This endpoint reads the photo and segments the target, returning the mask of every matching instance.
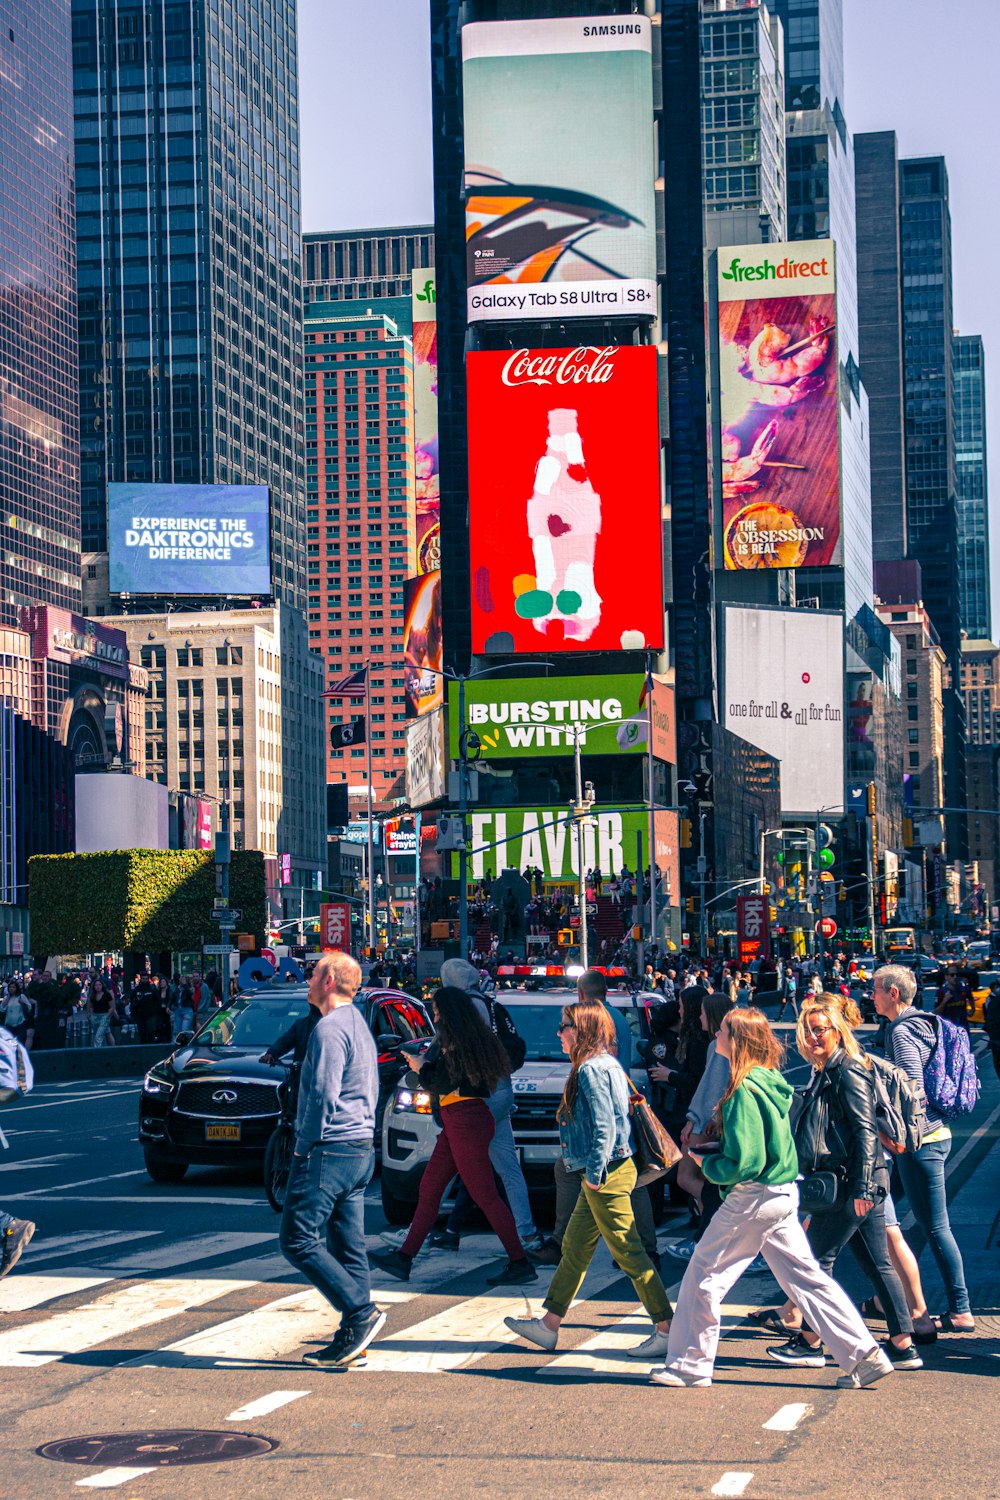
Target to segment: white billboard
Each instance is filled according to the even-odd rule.
[[[446,795],[446,777],[444,723],[444,710],[443,705],[407,725],[406,780],[406,795],[410,807],[416,809],[441,800]]]
[[[799,609],[746,608],[727,606],[725,612],[724,727],[781,761],[781,816],[815,817],[818,811],[834,817],[843,815],[845,771],[844,708],[844,620],[838,613]]]
[[[110,851],[135,848],[165,850],[169,848],[169,800],[167,787],[132,775],[102,774],[76,774],[75,781],[75,824],[77,853]]]

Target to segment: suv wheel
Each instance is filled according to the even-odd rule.
[[[384,1175],[380,1181],[382,1210],[388,1223],[394,1226],[402,1226],[409,1225],[412,1220],[416,1205],[413,1201],[398,1197],[387,1184]]]
[[[145,1156],[145,1166],[148,1176],[156,1183],[173,1183],[180,1182],[186,1174],[188,1163],[169,1161],[147,1152]]]

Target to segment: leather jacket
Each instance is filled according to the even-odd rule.
[[[879,1201],[888,1192],[888,1175],[877,1131],[874,1083],[870,1070],[839,1048],[821,1070],[816,1070],[805,1093],[803,1105],[795,1126],[795,1138],[801,1170],[805,1176],[814,1171],[834,1171],[846,1181],[848,1197]]]

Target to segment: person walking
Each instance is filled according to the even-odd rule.
[[[416,1212],[401,1248],[372,1253],[372,1261],[397,1279],[408,1281],[414,1259],[434,1226],[445,1190],[458,1172],[507,1252],[508,1264],[498,1273],[487,1278],[491,1285],[521,1285],[538,1277],[520,1241],[511,1211],[498,1194],[488,1150],[496,1128],[487,1101],[508,1068],[507,1056],[497,1038],[477,1012],[469,995],[463,990],[445,985],[433,996],[432,1011],[437,1037],[423,1057],[403,1049],[403,1055],[432,1098],[442,1127],[421,1180]]]
[[[92,1047],[115,1045],[115,1039],[110,1027],[117,1014],[113,992],[101,977],[96,977],[91,986],[87,1006],[87,1013],[92,1025]]]
[[[544,1302],[544,1316],[524,1318],[506,1317],[505,1324],[516,1334],[548,1351],[555,1350],[560,1326],[579,1290],[599,1242],[602,1237],[616,1262],[630,1279],[655,1328],[650,1336],[628,1352],[632,1358],[653,1359],[665,1353],[672,1312],[666,1290],[639,1237],[631,1202],[637,1174],[632,1157],[629,1108],[630,1082],[614,1053],[615,1035],[608,1011],[602,1003],[582,998],[564,1008],[558,1036],[571,1064],[558,1113],[561,1155],[568,1172],[583,1171],[582,1187],[563,1239],[561,1257]]]
[[[838,1182],[837,1202],[811,1214],[807,1232],[809,1243],[821,1267],[832,1275],[837,1256],[847,1245],[879,1298],[888,1324],[889,1338],[885,1351],[897,1369],[916,1370],[923,1366],[913,1342],[913,1325],[903,1288],[889,1258],[883,1204],[890,1184],[876,1122],[876,1100],[872,1066],[853,1034],[837,996],[823,995],[805,1004],[797,1022],[798,1051],[814,1068],[794,1130],[800,1167],[807,1181],[815,1172],[832,1173]],[[767,1348],[768,1355],[780,1364],[822,1368],[826,1359],[819,1336],[804,1324],[782,1345]]]
[[[707,1179],[720,1185],[724,1199],[696,1249],[683,1278],[670,1331],[665,1364],[651,1370],[651,1383],[673,1387],[710,1386],[721,1329],[721,1307],[726,1293],[760,1252],[778,1282],[824,1339],[843,1371],[838,1386],[867,1386],[893,1371],[893,1364],[878,1345],[844,1292],[817,1263],[798,1218],[798,1161],[789,1118],[793,1088],[780,1073],[784,1053],[762,1011],[754,1008],[732,1010],[724,1017],[716,1038],[717,1051],[730,1060],[730,1080],[719,1107],[720,1148],[717,1154],[690,1154]]]
[[[320,1017],[310,1037],[300,1080],[294,1152],[279,1235],[280,1250],[340,1314],[340,1326],[329,1345],[304,1357],[304,1363],[322,1368],[344,1366],[359,1356],[382,1328],[387,1316],[372,1300],[365,1243],[364,1194],[374,1170],[373,1139],[378,1088],[377,1054],[370,1030],[353,1000],[361,981],[361,968],[350,955],[337,951],[320,956],[309,982],[309,1001]]]
[[[0,1026],[0,1103],[8,1103],[21,1098],[30,1091],[33,1085],[33,1066],[25,1044],[10,1028]],[[36,1224],[29,1220],[20,1220],[0,1208],[0,1279],[5,1278],[17,1263],[35,1233]]]
[[[897,1169],[916,1222],[924,1232],[946,1288],[948,1312],[933,1320],[937,1329],[952,1332],[973,1332],[975,1327],[961,1253],[951,1228],[948,1212],[945,1167],[953,1141],[949,1125],[928,1106],[925,1132],[920,1149],[897,1157]],[[874,978],[873,999],[877,1013],[888,1022],[887,1053],[924,1091],[924,1069],[938,1039],[934,1019],[913,1007],[918,985],[912,971],[898,964],[879,967]]]

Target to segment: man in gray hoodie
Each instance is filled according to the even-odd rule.
[[[320,957],[309,984],[309,1002],[320,1015],[310,1038],[300,1080],[294,1156],[280,1230],[280,1246],[287,1259],[302,1272],[341,1315],[340,1327],[329,1345],[304,1359],[305,1363],[321,1367],[343,1366],[359,1356],[384,1325],[387,1316],[372,1302],[365,1240],[364,1195],[374,1169],[373,1139],[378,1088],[377,1052],[369,1027],[353,1001],[361,980],[361,968],[349,954],[334,952]]]

